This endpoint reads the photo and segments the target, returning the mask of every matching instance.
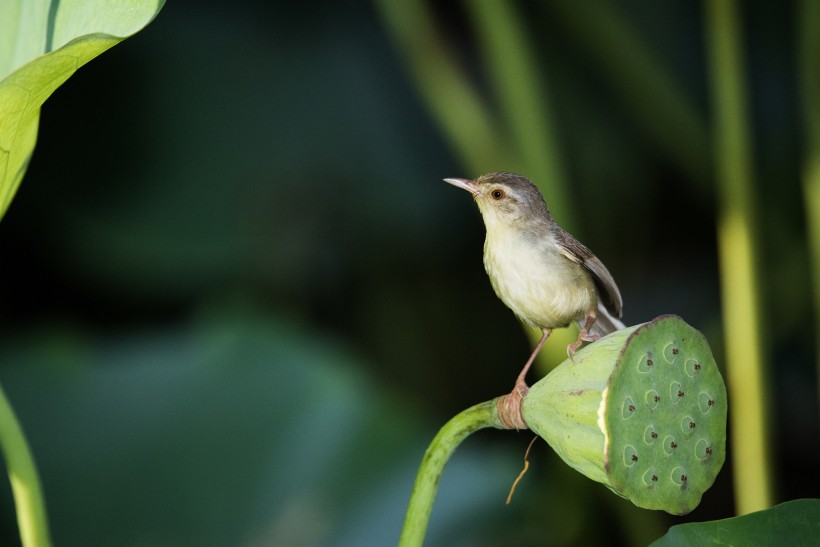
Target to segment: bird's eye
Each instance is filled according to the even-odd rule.
[[[505,192],[501,189],[495,189],[491,192],[491,196],[496,200],[500,200],[504,198],[505,196]]]

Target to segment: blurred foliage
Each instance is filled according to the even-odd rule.
[[[44,105],[38,146],[27,176],[0,227],[0,379],[27,431],[41,472],[56,543],[199,544],[210,540],[261,545],[271,538],[311,545],[394,544],[420,457],[438,427],[457,411],[507,391],[530,347],[511,313],[495,298],[481,266],[483,227],[470,200],[439,182],[444,176],[474,176],[425,109],[374,5],[176,1],[144,31],[82,69]],[[641,113],[640,79],[618,88],[612,78],[629,56],[617,50],[623,36],[594,49],[584,32],[603,36],[606,20],[570,21],[559,2],[516,4],[537,56],[531,61],[547,74],[554,134],[573,212],[553,207],[559,222],[573,214],[575,231],[611,269],[624,294],[626,321],[632,324],[674,312],[705,333],[720,364],[720,308],[711,181],[703,179],[704,152],[678,149],[676,134],[697,131],[707,116],[701,6],[687,2],[620,1],[608,4],[678,91],[692,116],[662,105]],[[760,239],[768,343],[776,363],[771,408],[779,499],[819,496],[814,457],[820,447],[812,342],[804,335],[812,319],[805,226],[799,179],[801,139],[794,75],[795,15],[789,6],[758,2],[743,5],[749,89],[761,214]],[[467,442],[446,470],[431,522],[429,545],[646,544],[672,524],[732,516],[731,474],[724,470],[697,510],[683,519],[647,513],[570,471],[543,444],[530,455],[531,468],[509,508],[502,504],[531,437],[488,431]],[[483,101],[496,101],[471,20],[457,2],[431,8],[466,77],[479,84]],[[0,514],[3,545],[17,540],[10,501]],[[298,530],[285,525],[306,520],[312,524]]]
[[[406,446],[421,446],[425,439],[414,406],[397,394],[377,390],[363,373],[362,360],[337,341],[320,338],[321,334],[239,305],[214,305],[187,325],[125,333],[103,339],[87,331],[68,330],[62,325],[47,326],[5,346],[0,357],[7,365],[1,374],[29,434],[47,492],[55,544],[157,545],[252,544],[256,545],[377,544],[397,536],[419,454]],[[448,489],[469,495],[468,503],[453,494],[443,499],[437,535],[453,534],[453,522],[487,505],[515,471],[515,460],[496,447],[479,456],[470,449],[455,463]],[[477,473],[486,479],[479,484],[471,479]]]

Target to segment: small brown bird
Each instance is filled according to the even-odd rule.
[[[605,266],[593,253],[554,221],[540,192],[530,180],[514,173],[498,172],[484,175],[474,180],[448,178],[443,181],[470,192],[478,205],[486,227],[486,238],[484,248],[484,265],[496,294],[524,323],[542,330],[543,335],[517,378],[513,394],[518,392],[519,398],[527,392],[525,377],[536,356],[554,328],[566,327],[575,320],[581,329],[577,340],[566,348],[571,358],[583,341],[593,341],[606,334],[625,327],[619,319],[622,314],[622,298],[614,280]]]

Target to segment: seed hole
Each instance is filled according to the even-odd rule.
[[[707,414],[712,408],[715,404],[715,400],[706,392],[701,392],[698,397],[698,404],[700,409],[703,414]]]
[[[636,409],[634,402],[631,397],[626,397],[623,404],[623,408],[622,415],[624,419],[631,417],[634,413]]]
[[[701,364],[693,359],[688,359],[684,367],[686,372],[689,377],[694,377],[701,371]]]
[[[651,352],[646,353],[648,354],[643,355],[640,359],[638,363],[638,368],[639,372],[646,373],[650,372],[652,367],[654,363],[653,361]]]
[[[624,463],[627,467],[631,467],[635,463],[638,461],[638,455],[636,449],[630,445],[625,445],[624,450],[623,457]]]
[[[680,382],[673,382],[670,386],[670,394],[672,402],[676,404],[684,395],[683,387]]]
[[[712,449],[706,439],[701,439],[696,443],[695,450],[695,455],[700,461],[704,460],[710,456],[712,452]]]
[[[654,409],[660,401],[660,397],[655,390],[648,390],[645,395],[645,401],[647,405],[650,409]]]

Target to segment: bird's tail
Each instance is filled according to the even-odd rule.
[[[597,317],[590,330],[590,334],[602,337],[613,332],[626,328],[626,325],[621,321],[610,313],[603,304],[599,302]],[[585,321],[584,319],[578,321],[579,328],[583,328]]]

